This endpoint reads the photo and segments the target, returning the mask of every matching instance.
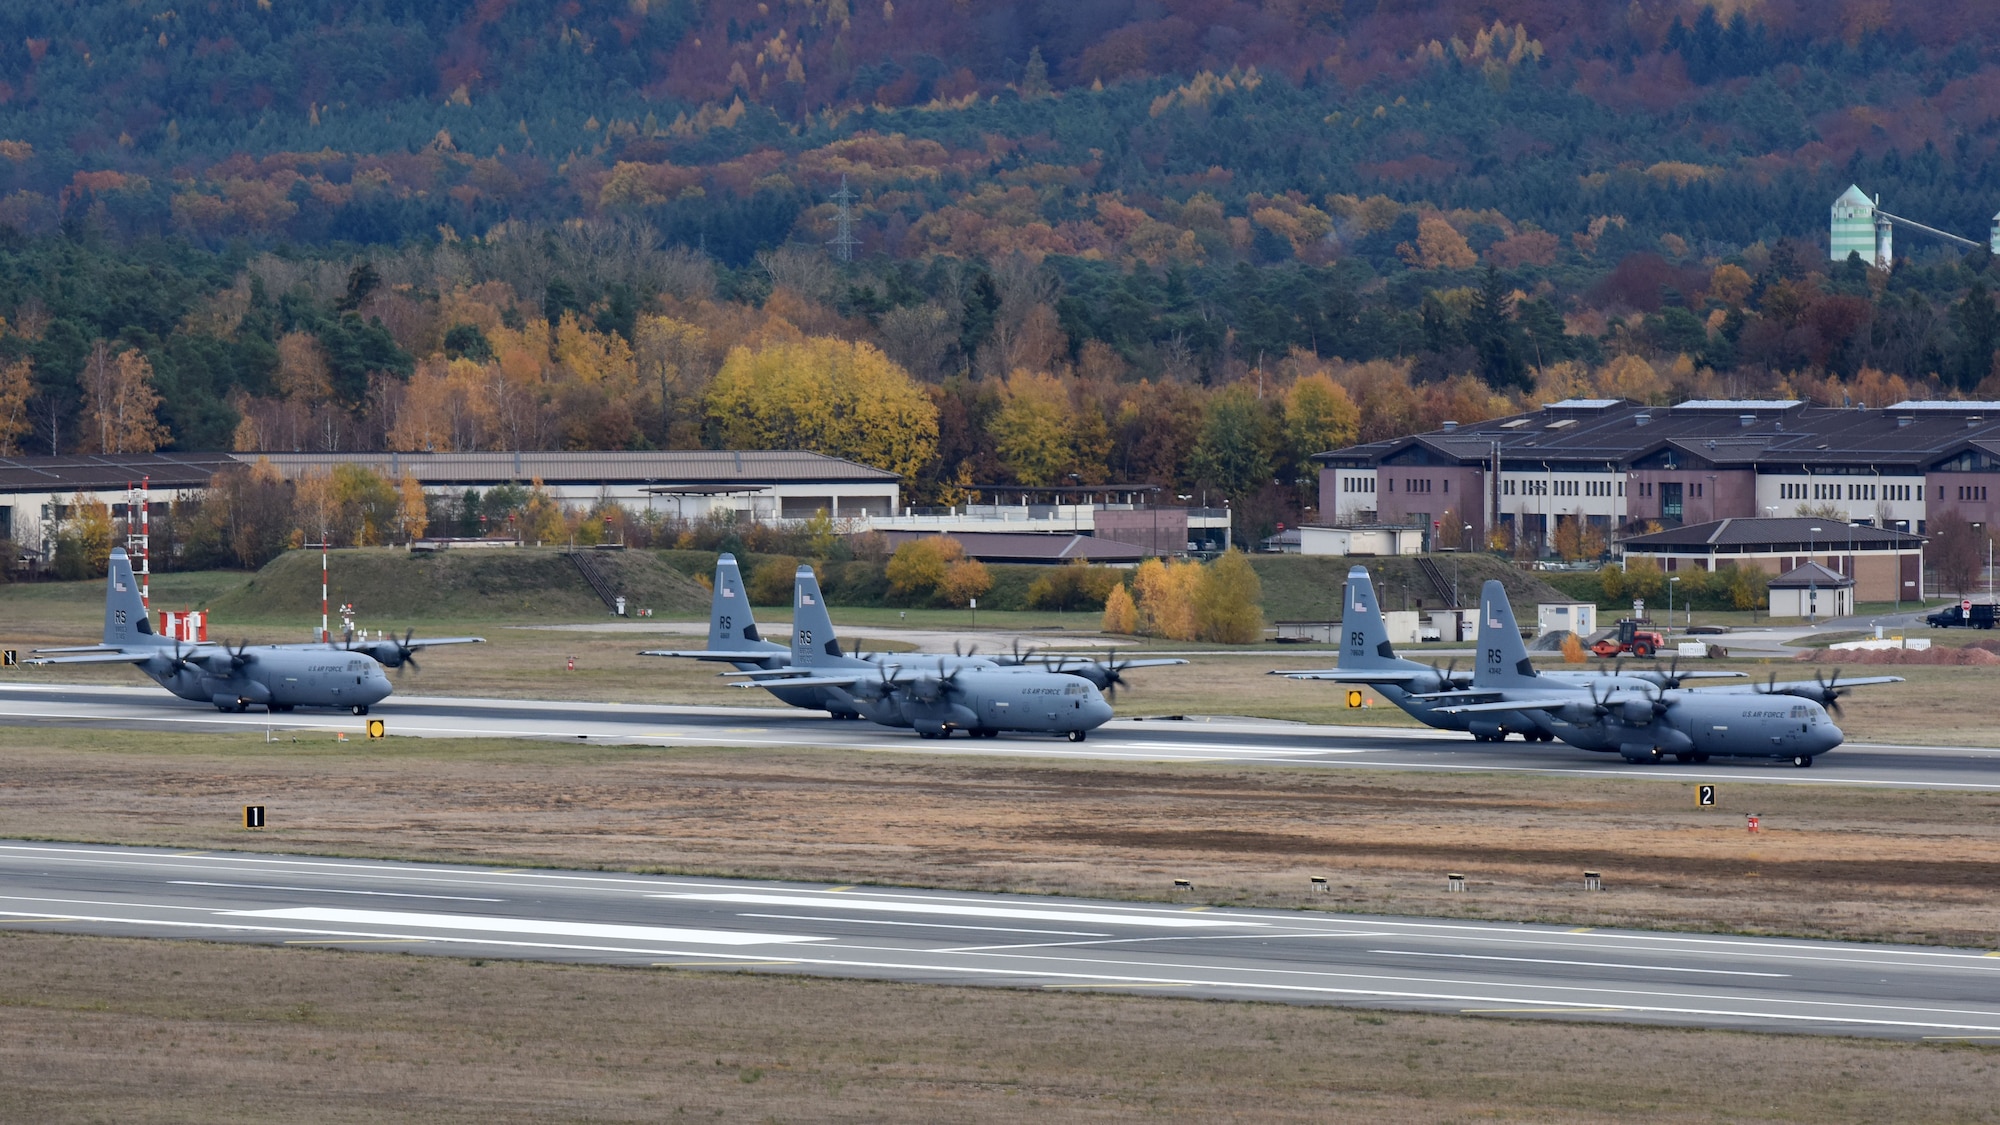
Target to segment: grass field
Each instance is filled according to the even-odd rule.
[[[1991,794],[1724,785],[1719,809],[1696,810],[1690,788],[1651,781],[1006,760],[825,750],[584,748],[553,742],[394,739],[379,745],[313,740],[266,744],[260,734],[175,735],[0,728],[0,834],[43,838],[572,867],[590,867],[1160,899],[1183,877],[1214,903],[1987,945],[2000,930],[2000,798]],[[252,802],[270,807],[271,829],[253,835],[238,827],[239,806]],[[1472,893],[1445,894],[1443,872],[1467,873]],[[1604,871],[1607,891],[1582,893],[1582,870]],[[1767,831],[1752,837],[1743,829],[1744,812],[1761,812]],[[1308,876],[1327,876],[1332,894],[1307,896]]]
[[[1361,1010],[855,982],[664,970],[630,970],[12,933],[0,936],[0,1120],[46,1122],[639,1122],[705,1120],[784,1122],[1088,1121],[1651,1122],[1980,1122],[2000,1119],[1991,1091],[2000,1051],[1986,1048],[1413,1015]]]

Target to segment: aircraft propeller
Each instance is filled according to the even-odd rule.
[[[1842,717],[1843,711],[1838,701],[1840,696],[1850,689],[1841,689],[1838,685],[1840,669],[1836,667],[1830,681],[1821,679],[1816,669],[1815,679],[1820,689],[1821,701],[1829,712],[1836,718]]]
[[[1455,680],[1456,657],[1451,657],[1443,671],[1439,669],[1434,659],[1430,666],[1432,670],[1438,677],[1436,691],[1452,691]]]

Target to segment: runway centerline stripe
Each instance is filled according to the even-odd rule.
[[[1367,951],[1374,954],[1518,963],[1559,965],[1607,969],[1627,969],[1648,971],[1773,978],[1790,978],[1793,974],[1667,966],[1533,958],[1522,958],[1467,954],[1378,949]]]
[[[681,942],[705,945],[759,945],[829,941],[827,937],[632,925],[466,915],[429,914],[316,907],[217,911],[220,916],[363,925],[387,925],[489,933],[507,933],[633,941]]]
[[[501,898],[428,894],[419,893],[307,887],[185,880],[169,880],[170,885],[283,891],[324,894],[360,895],[438,900],[498,903],[508,901]]]
[[[1031,929],[991,926],[955,925],[951,924],[907,922],[882,919],[864,919],[753,913],[741,912],[738,917],[774,920],[795,920],[849,924],[907,927],[933,929],[962,930],[1096,938],[1112,936],[1108,934],[1086,932]]]
[[[1159,916],[1116,914],[1086,909],[1059,909],[989,905],[949,905],[880,899],[841,898],[744,892],[696,893],[681,892],[647,895],[651,898],[753,905],[808,907],[891,913],[911,913],[969,917],[984,917],[1166,928],[1263,927],[1267,923],[1212,916]]]

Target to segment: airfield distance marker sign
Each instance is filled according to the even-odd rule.
[[[262,829],[265,825],[265,805],[245,805],[243,809],[243,825],[245,829]]]
[[[1698,807],[1708,808],[1717,806],[1717,786],[1713,784],[1700,784],[1695,787]]]
[[[385,738],[385,722],[380,719],[370,719],[367,724],[367,736],[369,740],[379,740]]]
[[[1348,708],[1353,709],[1357,709],[1363,707],[1363,693],[1359,690],[1349,690],[1346,695],[1346,703]]]
[[[18,649],[6,649],[4,652],[4,666],[12,668],[18,665],[19,661]]]

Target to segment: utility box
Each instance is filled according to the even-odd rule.
[[[1448,609],[1433,611],[1429,614],[1428,628],[1435,630],[1440,640],[1448,642],[1460,642],[1476,640],[1478,627],[1478,611],[1474,609]]]
[[[1392,645],[1414,645],[1419,643],[1422,613],[1413,610],[1384,612],[1382,615],[1388,639]]]
[[[1537,603],[1537,637],[1554,632],[1568,631],[1582,638],[1587,637],[1597,630],[1595,604],[1587,602],[1569,602],[1565,603]]]

